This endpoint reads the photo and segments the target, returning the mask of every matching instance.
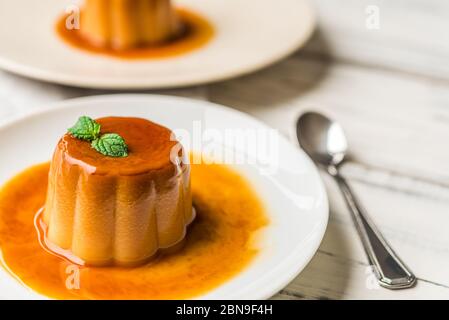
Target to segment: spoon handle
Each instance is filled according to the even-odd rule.
[[[399,258],[383,237],[379,231],[359,204],[345,179],[341,176],[335,168],[329,171],[337,182],[345,199],[352,216],[370,263],[373,267],[375,275],[378,280],[380,285],[389,289],[399,289],[412,287],[416,283],[416,278],[403,262]]]

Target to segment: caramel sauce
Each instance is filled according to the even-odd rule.
[[[112,133],[117,133],[125,140],[128,147],[129,155],[123,158],[106,157],[91,147],[91,143],[75,138],[69,133],[65,134],[59,142],[59,148],[65,151],[65,160],[71,163],[75,163],[85,170],[98,175],[136,175],[157,170],[167,169],[168,168],[175,172],[175,167],[170,158],[170,152],[178,143],[175,139],[171,139],[172,131],[162,126],[148,120],[140,118],[128,117],[103,117],[95,120],[101,127],[101,134]]]
[[[58,21],[56,25],[57,34],[68,44],[76,48],[96,54],[101,54],[124,59],[149,59],[166,58],[184,54],[195,50],[207,44],[213,37],[215,33],[214,27],[203,17],[195,13],[185,9],[177,9],[177,12],[184,25],[184,32],[179,36],[172,40],[157,46],[140,47],[126,50],[115,50],[111,48],[104,47],[100,47],[90,42],[82,36],[81,32],[75,29],[71,30],[66,27],[66,20],[67,16],[62,16]]]
[[[190,298],[203,294],[227,281],[248,266],[259,252],[253,238],[268,222],[261,203],[249,184],[238,174],[228,167],[220,165],[192,165],[192,191],[197,217],[189,227],[184,246],[174,253],[161,255],[147,264],[136,268],[127,268],[115,267],[101,268],[78,266],[55,254],[41,246],[34,221],[45,201],[47,187],[49,164],[45,163],[30,168],[21,173],[6,184],[0,192],[0,245],[4,266],[27,286],[39,293],[56,299],[179,299]]]

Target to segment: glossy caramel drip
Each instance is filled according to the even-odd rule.
[[[65,158],[69,163],[81,165],[85,171],[98,175],[127,175],[132,176],[140,174],[150,173],[156,170],[160,173],[170,176],[176,173],[178,165],[172,162],[170,158],[170,153],[175,148],[178,143],[169,129],[145,119],[124,117],[108,117],[95,120],[101,125],[101,134],[110,133],[116,133],[122,136],[128,146],[129,154],[126,158],[122,158],[106,157],[92,148],[89,143],[73,137],[69,134],[64,135],[58,144],[58,148],[64,151]],[[181,162],[179,165],[184,166]]]
[[[143,263],[156,254],[158,250],[173,247],[185,238],[187,224],[191,223],[194,217],[190,189],[190,166],[183,163],[181,158],[182,148],[177,141],[172,139],[170,130],[144,119],[133,118],[109,117],[96,120],[101,126],[101,133],[117,133],[124,138],[128,146],[129,156],[124,158],[106,157],[91,147],[90,143],[65,134],[57,145],[50,168],[48,193],[43,216],[43,221],[48,228],[47,235],[49,242],[61,248],[61,252],[69,250],[87,265],[104,266],[113,264],[124,265],[135,265]]]
[[[190,298],[203,294],[227,281],[249,265],[258,252],[254,237],[268,222],[260,201],[248,183],[238,174],[225,166],[217,165],[192,165],[192,193],[198,216],[189,227],[185,245],[182,249],[171,255],[162,255],[144,265],[134,268],[109,267],[103,268],[77,266],[63,258],[45,250],[40,246],[33,221],[36,214],[45,202],[49,164],[43,164],[28,169],[7,183],[0,191],[0,246],[4,265],[10,272],[27,286],[43,295],[60,299],[177,299]]]

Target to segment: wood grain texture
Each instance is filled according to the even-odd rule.
[[[299,54],[261,72],[235,80],[210,86],[209,98],[213,101],[232,106],[260,118],[270,125],[289,135],[299,114],[310,109],[321,111],[331,116],[342,124],[348,136],[352,159],[357,162],[440,183],[446,185],[449,177],[449,153],[443,147],[449,135],[449,104],[447,86],[428,79],[417,78],[390,71],[378,70],[358,65],[331,63]]]
[[[277,129],[294,141],[293,132],[297,116],[306,110],[323,111],[341,122],[347,134],[351,150],[349,159],[343,170],[364,206],[390,243],[420,279],[416,288],[399,291],[390,291],[376,286],[362,247],[342,198],[334,182],[327,176],[323,176],[328,190],[331,212],[327,233],[317,254],[303,272],[273,299],[449,299],[449,150],[447,146],[449,135],[449,2],[436,0],[348,0],[342,1],[312,0],[318,12],[318,27],[314,36],[304,49],[274,66],[245,77],[201,87],[153,92],[205,99],[233,107],[256,117]],[[41,83],[0,72],[0,123],[15,115],[28,112],[51,102],[67,98],[117,92],[77,89]],[[378,6],[380,15],[380,30],[366,29],[367,8],[371,5]]]
[[[332,63],[298,54],[271,68],[243,78],[210,86],[209,100],[232,106],[256,116],[293,139],[292,130],[298,115],[307,109],[324,112],[341,122],[346,131],[351,148],[350,160],[343,169],[366,208],[388,240],[422,281],[416,288],[393,293],[383,288],[374,291],[366,287],[365,281],[368,277],[366,258],[342,198],[333,182],[326,178],[332,213],[326,237],[319,252],[327,256],[313,264],[276,298],[377,298],[449,298],[449,239],[446,227],[449,223],[447,212],[449,196],[448,179],[449,170],[447,150],[443,147],[449,134],[449,123],[439,116],[449,111],[437,102],[448,98],[445,85],[430,80],[385,70],[378,70],[356,64]],[[329,275],[329,282],[317,281],[308,283],[307,277],[324,277],[323,269],[335,276]],[[355,279],[352,286],[343,286],[342,282]],[[329,269],[320,263],[335,265],[335,270]],[[338,275],[346,269],[351,269],[346,275]]]
[[[445,82],[449,81],[449,24],[448,19],[449,5],[447,1],[433,0],[352,0],[339,1],[317,0],[311,0],[318,13],[319,26],[317,35],[305,50],[307,52],[321,55],[330,59],[344,62],[365,64],[375,68],[386,68],[410,74],[427,77],[431,77]],[[372,6],[378,7],[379,16],[379,29],[373,29],[367,28],[367,21],[370,15],[368,9]]]
[[[419,284],[411,290],[391,291],[381,288],[372,288],[372,274],[369,270],[364,252],[342,198],[333,181],[324,176],[330,200],[331,216],[326,236],[317,255],[305,271],[274,299],[321,298],[370,299],[401,299],[432,298],[449,299],[449,234],[446,229],[449,224],[449,153],[446,147],[449,134],[449,70],[442,64],[449,58],[447,33],[440,30],[449,30],[448,16],[442,13],[449,5],[439,1],[411,1],[411,5],[398,1],[358,1],[332,2],[314,1],[318,9],[320,23],[316,34],[304,50],[272,67],[249,76],[209,86],[209,100],[235,107],[262,120],[294,140],[293,131],[297,116],[306,110],[322,111],[339,121],[345,129],[351,149],[349,161],[342,169],[364,205],[387,239],[420,279]],[[365,7],[370,4],[378,4],[384,19],[381,30],[369,31],[364,27]]]

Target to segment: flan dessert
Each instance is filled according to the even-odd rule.
[[[184,151],[179,143],[172,138],[172,133],[169,129],[144,119],[137,118],[108,117],[97,119],[96,123],[101,127],[101,134],[118,134],[127,143],[127,155],[122,157],[107,156],[97,151],[92,144],[69,133],[65,134],[58,143],[51,162],[47,195],[42,221],[46,224],[46,241],[63,252],[69,252],[86,265],[97,266],[117,265],[122,266],[134,266],[147,261],[160,250],[176,247],[182,242],[186,234],[186,228],[194,219],[190,186],[190,168],[184,158]],[[126,1],[109,1],[114,4]]]
[[[85,0],[83,9],[81,15],[81,25],[80,30],[83,37],[98,47],[112,48],[116,50],[124,50],[132,48],[157,45],[178,37],[184,28],[170,0]]]

